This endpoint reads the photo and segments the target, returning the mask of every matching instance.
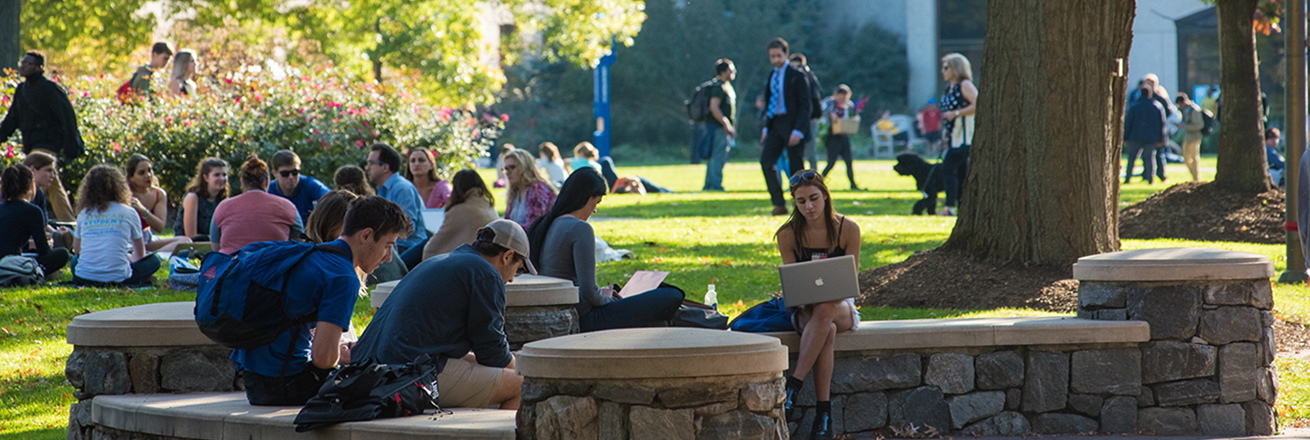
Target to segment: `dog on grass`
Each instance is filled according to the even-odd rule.
[[[940,164],[931,164],[918,155],[911,153],[906,153],[897,156],[897,164],[892,168],[901,176],[912,176],[916,182],[916,188],[924,197],[914,203],[912,215],[935,215],[936,211],[938,193],[944,191],[944,183],[942,177]],[[967,172],[965,167],[960,167],[958,174],[962,183]]]

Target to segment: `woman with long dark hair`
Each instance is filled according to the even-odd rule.
[[[132,154],[125,163],[124,171],[132,194],[131,206],[141,216],[143,232],[145,236],[147,251],[153,252],[158,251],[171,252],[177,245],[191,242],[190,238],[183,236],[165,238],[155,235],[165,230],[168,205],[168,194],[158,186],[153,169],[153,162],[146,156],[139,154]]]
[[[774,234],[784,264],[788,264],[853,254],[858,266],[860,247],[860,233],[858,225],[847,217],[837,215],[831,203],[831,195],[822,175],[812,170],[803,170],[790,177],[790,188],[794,206],[790,219]],[[802,387],[804,378],[813,370],[817,405],[812,434],[814,438],[831,438],[831,422],[830,385],[833,373],[834,359],[833,345],[836,333],[858,328],[859,318],[852,298],[796,307],[794,323],[801,336],[798,357],[794,368],[786,380],[784,409],[790,410],[794,402],[794,394]]]
[[[160,268],[161,262],[153,253],[147,255],[139,215],[129,206],[131,193],[126,180],[117,167],[107,164],[100,164],[92,168],[83,178],[78,192],[77,203],[78,215],[74,232],[73,249],[78,255],[73,271],[73,284],[87,286],[97,286],[107,284],[138,285],[149,284],[152,276]],[[123,251],[130,248],[130,253]]]
[[[189,237],[194,242],[210,242],[209,229],[215,209],[229,195],[228,178],[228,164],[222,159],[211,157],[203,160],[198,165],[196,174],[187,186],[187,193],[184,197],[174,227],[174,234]]]
[[[35,260],[42,268],[47,279],[67,264],[70,256],[67,249],[52,247],[46,233],[46,217],[42,210],[29,202],[36,191],[33,170],[22,164],[17,164],[4,169],[0,177],[0,221],[5,227],[0,229],[0,256],[21,255],[24,247],[30,241],[35,244]]]
[[[494,205],[494,197],[479,174],[475,170],[466,169],[458,172],[452,178],[453,190],[445,206],[445,217],[439,229],[427,243],[423,249],[422,260],[453,251],[462,244],[471,244],[476,238],[477,230],[498,218]]]
[[[405,169],[404,174],[414,185],[418,191],[422,200],[425,201],[425,207],[431,209],[442,208],[452,193],[451,181],[439,178],[436,168],[435,154],[426,148],[413,148],[408,153],[409,166]]]
[[[578,288],[579,302],[576,306],[580,319],[580,329],[585,332],[617,328],[659,326],[672,319],[684,299],[683,293],[675,288],[662,287],[625,298],[620,297],[613,286],[599,287],[595,275],[595,234],[587,221],[607,193],[607,181],[592,169],[577,169],[567,178],[549,213],[537,219],[528,232],[532,262],[541,275],[571,280]]]

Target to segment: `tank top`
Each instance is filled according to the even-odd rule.
[[[845,250],[840,243],[841,232],[844,228],[845,215],[839,218],[839,234],[838,232],[839,241],[835,247],[830,251],[826,248],[816,248],[798,247],[795,252],[796,262],[804,262],[833,257],[838,257],[846,255]]]
[[[941,123],[943,143],[951,148],[958,148],[964,145],[971,144],[971,138],[974,130],[974,115],[960,116],[950,120],[943,118]],[[961,84],[957,83],[947,87],[938,106],[942,114],[967,107],[970,103],[963,97]]]

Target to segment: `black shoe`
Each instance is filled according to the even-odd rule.
[[[831,414],[825,412],[816,415],[810,438],[816,440],[833,440],[833,435],[831,427]]]

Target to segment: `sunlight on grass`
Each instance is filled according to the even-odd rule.
[[[1278,371],[1279,385],[1278,399],[1275,406],[1280,418],[1280,424],[1284,426],[1305,426],[1310,425],[1310,361],[1296,358],[1280,357],[1274,361]]]

